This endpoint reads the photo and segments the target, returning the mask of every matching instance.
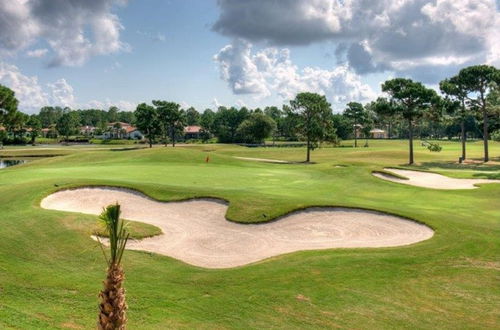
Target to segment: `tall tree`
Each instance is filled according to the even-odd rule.
[[[203,113],[200,118],[201,134],[203,140],[206,141],[211,138],[215,130],[214,126],[215,114],[211,109],[206,109]]]
[[[432,101],[436,95],[435,91],[427,88],[419,82],[415,82],[410,79],[400,78],[396,78],[387,81],[382,84],[382,91],[387,93],[389,95],[396,106],[395,111],[401,114],[404,119],[408,121],[409,143],[409,164],[414,164],[413,135],[414,121],[420,118],[425,110],[429,109]]]
[[[161,128],[160,123],[156,109],[152,106],[145,103],[140,103],[137,107],[134,113],[135,119],[135,124],[148,140],[150,148],[152,148],[152,145],[155,140],[161,133]]]
[[[163,133],[165,137],[165,147],[167,144],[167,136],[170,136],[171,141],[174,148],[175,146],[176,138],[183,130],[185,126],[186,122],[186,117],[184,111],[180,109],[180,105],[174,102],[170,102],[157,100],[152,101],[154,106],[156,106],[159,121],[162,128]]]
[[[282,132],[283,127],[282,122],[283,116],[283,112],[278,107],[274,106],[269,106],[264,109],[264,114],[268,116],[273,119],[276,124],[276,128],[272,136],[273,138],[273,143],[274,145],[276,139],[283,135],[283,130]]]
[[[127,307],[125,296],[125,290],[123,286],[124,278],[124,272],[122,266],[122,258],[127,242],[129,238],[129,234],[123,221],[120,217],[120,205],[116,204],[107,206],[100,217],[104,224],[107,236],[109,237],[109,256],[105,251],[103,245],[99,239],[101,246],[107,265],[107,274],[103,290],[99,293],[100,302],[99,306],[98,329],[107,330],[124,329],[127,321],[126,313]]]
[[[222,106],[221,105],[215,115],[214,122],[215,133],[218,138],[219,142],[226,143],[231,143],[236,141],[236,137],[237,130],[242,121],[246,119],[249,115],[248,109],[242,108],[239,110],[233,107],[229,108]]]
[[[63,113],[63,109],[60,107],[51,107],[47,106],[41,108],[39,114],[39,118],[42,123],[42,126],[46,128],[50,127],[51,125],[55,125]]]
[[[185,113],[186,115],[186,121],[187,125],[191,126],[195,125],[199,125],[200,119],[200,113],[193,107],[191,107],[187,109]]]
[[[488,143],[489,133],[488,122],[489,116],[488,109],[487,96],[493,85],[493,83],[500,83],[500,71],[493,66],[483,65],[479,65],[475,66],[471,66],[460,70],[458,76],[467,91],[467,97],[473,107],[477,108],[481,112],[483,120],[483,130],[484,152],[484,161],[489,162],[489,152]]]
[[[0,125],[3,125],[5,120],[6,116],[17,111],[18,101],[15,96],[14,91],[7,87],[0,84]]]
[[[385,98],[379,97],[374,102],[369,103],[368,107],[372,109],[375,113],[377,117],[378,124],[383,124],[387,126],[387,137],[390,139],[393,133],[392,130],[393,122],[395,119],[395,108],[391,102]]]
[[[79,118],[77,113],[73,111],[68,111],[63,114],[58,120],[56,124],[56,128],[60,135],[64,136],[66,141],[68,140],[70,135],[75,133],[77,127],[79,123]]]
[[[305,92],[296,95],[295,99],[290,101],[290,108],[288,108],[288,115],[296,118],[297,122],[296,130],[306,141],[307,146],[306,157],[306,162],[310,162],[310,151],[315,149],[319,142],[323,141],[332,135],[333,130],[331,118],[332,113],[331,106],[327,101],[325,96],[319,95],[315,93]]]
[[[459,75],[441,81],[439,85],[441,91],[446,97],[449,102],[448,107],[449,112],[459,121],[461,130],[461,134],[462,154],[461,159],[464,160],[466,159],[466,142],[467,136],[465,123],[468,116],[468,109],[466,104],[467,94],[467,90],[463,82],[461,80]]]
[[[42,126],[41,122],[36,115],[31,115],[27,123],[28,127],[29,125],[30,130],[29,134],[31,139],[30,143],[35,146],[35,139],[39,136]]]
[[[351,123],[353,130],[355,143],[354,146],[356,149],[358,145],[357,142],[359,131],[363,126],[366,118],[365,110],[362,104],[355,102],[351,102],[347,104],[347,108],[345,109],[343,114]]]
[[[14,138],[13,142],[16,144],[20,143],[21,144],[25,144],[24,135],[26,131],[26,124],[29,119],[29,116],[19,111],[16,111],[7,113],[4,119],[4,123],[6,130],[12,134]]]
[[[118,121],[118,114],[119,110],[118,107],[114,106],[111,106],[108,110],[107,114],[107,118],[108,122],[114,122]]]
[[[270,117],[262,113],[257,112],[252,114],[249,118],[245,119],[240,125],[237,132],[243,142],[248,143],[263,143],[265,139],[269,137],[273,132],[276,128],[276,124],[274,120]]]

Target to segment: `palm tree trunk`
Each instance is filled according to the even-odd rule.
[[[483,104],[483,131],[484,151],[484,162],[488,162],[489,161],[489,157],[488,138],[488,118],[486,108]]]
[[[466,120],[462,119],[461,124],[461,133],[462,151],[462,160],[463,162],[466,158],[466,138],[465,125],[465,121]]]
[[[310,161],[310,139],[311,138],[307,137],[307,151],[306,162],[309,163]]]
[[[412,165],[414,162],[413,142],[413,129],[412,120],[410,119],[408,120],[409,128],[409,165]]]
[[[99,307],[100,312],[97,327],[101,330],[108,330],[125,329],[125,325],[127,321],[126,315],[127,305],[125,299],[125,291],[122,285],[124,280],[124,272],[120,265],[111,265],[108,269],[106,280],[103,282],[104,287],[99,296],[101,301]]]

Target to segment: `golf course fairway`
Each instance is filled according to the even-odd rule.
[[[483,179],[500,179],[500,143],[490,142],[492,161],[488,164],[455,164],[461,149],[459,143],[439,141],[444,151],[435,154],[415,144],[416,166],[407,167],[407,141],[370,141],[370,148],[319,148],[312,153],[313,164],[303,164],[305,148],[248,148],[230,145],[199,145],[123,150],[110,147],[85,150],[69,147],[39,150],[35,147],[0,149],[0,157],[50,156],[0,170],[0,328],[44,329],[49,328],[95,328],[98,296],[106,267],[100,246],[90,238],[98,226],[96,215],[45,209],[39,204],[48,196],[62,190],[93,186],[119,187],[135,190],[158,201],[167,202],[203,198],[214,198],[227,202],[226,220],[243,224],[267,222],[303,209],[332,207],[374,211],[413,220],[434,230],[432,238],[404,246],[369,248],[340,248],[300,251],[278,255],[238,267],[213,269],[194,266],[177,259],[151,252],[127,250],[123,258],[128,306],[128,328],[133,329],[196,328],[376,328],[498,328],[500,324],[500,231],[500,184],[484,184],[475,189],[451,190],[431,189],[382,180],[371,173],[393,168],[430,171],[454,178]],[[150,224],[134,222],[129,226],[135,239],[158,235],[162,231]],[[480,158],[482,151],[481,142],[470,142],[467,147],[471,158]],[[244,159],[282,160],[275,163]]]

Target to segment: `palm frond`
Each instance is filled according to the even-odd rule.
[[[104,253],[108,265],[119,265],[121,261],[126,244],[129,238],[129,234],[126,228],[127,226],[124,221],[120,219],[121,209],[120,211],[120,206],[118,203],[110,205],[105,208],[99,218],[104,222],[105,229],[109,237],[109,241],[110,255],[108,256]]]

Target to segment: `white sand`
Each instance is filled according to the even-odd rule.
[[[283,160],[270,159],[260,158],[242,157],[234,156],[232,157],[238,159],[243,160],[256,161],[260,162],[275,163],[289,164],[293,162],[291,162]]]
[[[373,175],[382,179],[404,184],[435,189],[475,189],[477,184],[492,183],[500,183],[500,180],[480,179],[459,179],[447,177],[439,174],[427,172],[409,170],[405,170],[389,168],[385,168],[386,172],[391,172],[409,179],[405,180],[391,175],[378,172],[374,172]]]
[[[144,222],[161,228],[163,235],[130,242],[126,248],[153,252],[169,256],[193,265],[209,268],[228,268],[244,265],[282,254],[302,250],[338,248],[402,246],[425,240],[433,236],[433,230],[424,225],[395,216],[369,211],[340,208],[311,208],[305,211],[295,212],[276,221],[264,224],[239,224],[227,221],[225,217],[227,205],[216,200],[206,199],[164,203],[153,200],[139,193],[124,189],[98,187],[59,191],[42,200],[42,208],[91,214],[100,214],[103,207],[118,201],[122,206],[122,216],[127,219]]]

